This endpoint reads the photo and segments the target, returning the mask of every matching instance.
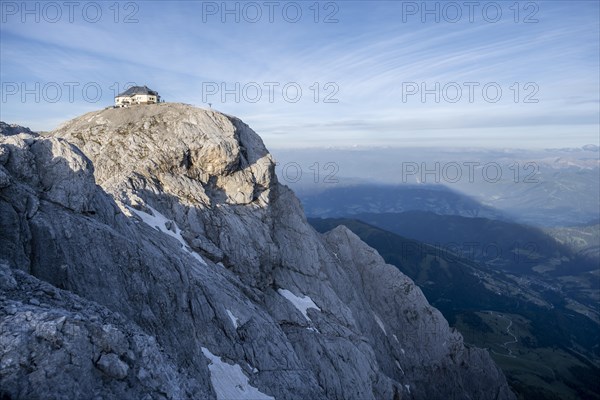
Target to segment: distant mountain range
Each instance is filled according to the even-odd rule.
[[[371,148],[277,151],[278,166],[283,182],[292,186],[302,199],[309,214],[316,216],[365,212],[401,212],[413,210],[431,211],[441,214],[484,217],[497,219],[503,217],[518,222],[541,227],[560,227],[587,223],[600,218],[600,153],[596,145],[587,145],[580,148],[535,150],[434,149]],[[411,192],[422,200],[413,199]],[[423,198],[421,190],[429,192]],[[287,176],[286,171],[295,171]],[[315,196],[323,198],[314,200]]]
[[[458,215],[442,215],[427,211],[409,211],[401,213],[367,213],[355,214],[355,218],[394,233],[405,236],[430,244],[439,246],[460,254],[464,257],[488,264],[493,265],[496,269],[519,274],[528,273],[558,276],[591,271],[598,268],[597,262],[573,251],[570,247],[559,242],[543,230],[517,223],[478,217],[469,218]]]
[[[355,185],[344,187],[333,187],[325,190],[314,192],[299,192],[306,214],[312,217],[338,217],[368,213],[400,213],[413,210],[428,211],[448,215],[456,215],[468,217],[484,217],[496,219],[509,219],[506,215],[469,197],[441,185]]]

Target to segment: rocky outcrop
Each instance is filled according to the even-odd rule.
[[[89,383],[89,392],[104,397],[165,398],[388,399],[411,398],[513,398],[504,378],[485,351],[465,348],[459,335],[427,301],[412,281],[388,264],[350,232],[341,227],[322,237],[308,225],[299,203],[291,191],[277,182],[273,161],[259,137],[246,125],[234,117],[179,104],[161,104],[92,112],[68,122],[45,138],[24,134],[0,137],[0,197],[0,259],[11,288],[4,294],[0,338],[2,390],[13,398],[42,398],[46,392],[36,385],[36,363],[25,357],[30,352],[49,354],[49,365],[68,383],[81,378]],[[55,321],[57,334],[64,345],[50,352],[47,342],[37,340],[34,332],[42,322],[74,319],[71,301],[38,299],[36,305],[23,298],[39,291],[22,285],[53,287],[63,297],[84,304],[84,338],[72,344]],[[96,328],[109,324],[128,339],[119,345],[98,346],[104,334]],[[3,368],[18,347],[23,361],[17,367]],[[71,365],[84,364],[79,378],[69,373]],[[31,320],[21,326],[15,316],[31,312]],[[55,395],[77,398],[80,392],[70,389]],[[154,388],[143,382],[145,376],[156,376]],[[81,348],[78,360],[64,355]],[[146,365],[149,359],[159,360],[153,371]]]
[[[10,269],[6,264],[0,263],[0,350],[1,354],[0,375],[0,394],[9,398],[38,399],[114,398],[159,399],[182,397],[182,387],[190,386],[192,382],[183,382],[177,367],[160,348],[153,336],[148,335],[121,315],[66,291],[60,290],[21,271]]]
[[[391,375],[399,369],[401,373],[396,377],[412,383],[412,394],[417,398],[441,398],[442,394],[447,398],[464,398],[466,389],[472,399],[497,398],[510,398],[510,392],[506,386],[498,387],[496,383],[505,379],[498,368],[490,362],[487,351],[475,348],[466,348],[459,333],[448,325],[441,313],[426,302],[423,294],[413,281],[397,269],[386,264],[378,253],[368,246],[346,227],[341,226],[325,234],[325,240],[329,249],[341,263],[352,283],[364,297],[364,301],[373,312],[377,323],[360,327],[373,335],[373,341],[385,344],[374,348],[380,365]],[[494,387],[498,390],[496,394],[490,389]],[[364,322],[371,322],[365,317]],[[388,339],[391,333],[393,340]]]
[[[0,135],[6,136],[10,136],[19,134],[23,133],[31,135],[37,135],[29,129],[30,128],[20,126],[15,124],[8,124],[4,122],[0,121]]]

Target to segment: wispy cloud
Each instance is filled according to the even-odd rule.
[[[302,3],[303,18],[297,23],[288,22],[278,13],[270,24],[265,8],[260,22],[234,21],[235,15],[228,15],[224,24],[220,15],[206,15],[204,2],[152,2],[137,2],[136,23],[123,23],[125,3],[119,3],[121,8],[117,24],[107,2],[103,4],[104,18],[93,24],[80,17],[71,22],[21,22],[19,15],[4,15],[0,28],[0,78],[3,90],[0,117],[6,121],[30,125],[34,129],[52,129],[60,120],[111,104],[113,94],[129,81],[154,87],[169,101],[180,101],[200,105],[210,101],[216,109],[245,118],[271,146],[322,145],[343,145],[350,141],[383,144],[397,142],[398,136],[416,142],[446,136],[451,145],[464,145],[486,136],[490,146],[504,146],[503,137],[548,147],[564,140],[565,130],[582,142],[598,142],[599,87],[598,2],[539,2],[535,17],[538,23],[522,23],[527,11],[523,2],[518,19],[507,6],[501,19],[492,24],[476,13],[474,23],[463,17],[458,23],[423,21],[417,14],[402,22],[403,2],[336,2],[336,8],[326,8],[332,2],[321,2],[317,23],[309,3]],[[68,98],[67,88],[56,104],[20,92],[9,94],[15,83],[31,91],[37,81],[42,87],[49,82],[78,82],[73,99]],[[237,103],[232,93],[222,98],[220,90],[208,100],[204,90],[211,81],[230,90],[255,82],[263,89],[261,100],[254,103],[243,94]],[[422,100],[420,91],[452,83],[460,85],[463,96],[457,103],[450,102],[453,92],[442,93],[438,102],[434,93]],[[485,83],[493,83],[503,91],[498,102],[488,101],[481,91]],[[80,90],[91,81],[102,89],[102,97],[91,103]],[[281,90],[286,83],[296,83],[303,92],[298,102],[291,102]],[[464,82],[478,82],[473,101],[467,101],[469,87]],[[406,97],[406,83],[417,83],[420,92]],[[333,11],[339,22],[326,24],[322,20]],[[267,82],[279,82],[269,100]],[[229,2],[229,7],[242,9],[245,3]],[[538,103],[523,102],[528,95]]]

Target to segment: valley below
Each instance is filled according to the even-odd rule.
[[[490,209],[440,188],[378,186],[358,185],[320,190],[318,195],[301,196],[311,224],[322,233],[341,225],[346,226],[379,252],[385,260],[415,280],[429,300],[463,336],[469,345],[488,349],[492,357],[505,373],[510,385],[520,399],[600,399],[600,387],[595,380],[600,374],[600,338],[599,289],[600,266],[596,254],[598,225],[592,224],[566,228],[541,228],[514,222],[502,211]],[[397,202],[396,191],[402,199],[413,197],[411,201]],[[446,204],[438,213],[431,211],[441,204]],[[393,204],[401,204],[404,208],[395,211]],[[471,213],[467,210],[486,210]]]

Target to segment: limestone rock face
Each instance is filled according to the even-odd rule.
[[[414,283],[343,227],[321,236],[307,224],[300,204],[291,191],[277,182],[273,161],[258,135],[237,118],[180,104],[163,104],[97,111],[69,121],[45,138],[26,133],[0,136],[0,300],[0,364],[1,391],[12,398],[45,398],[48,391],[58,398],[79,398],[83,390],[102,398],[243,399],[424,399],[513,398],[504,377],[484,350],[464,348],[462,338],[426,300]],[[78,325],[77,335],[63,328]],[[45,365],[32,355],[44,355]],[[46,389],[51,383],[62,390]]]
[[[276,264],[277,251],[269,232],[271,223],[268,206],[274,194],[271,189],[277,186],[273,161],[258,135],[238,119],[211,111],[203,111],[181,104],[159,104],[146,107],[134,107],[126,109],[110,109],[88,114],[68,122],[52,134],[56,137],[61,137],[76,145],[94,162],[96,181],[119,202],[144,210],[150,205],[175,222],[190,245],[217,262],[223,258],[215,248],[221,249],[225,253],[223,262],[229,267],[240,272],[239,277],[246,282],[264,287],[270,283],[267,266]],[[262,219],[264,223],[256,224],[255,219]]]
[[[346,227],[341,226],[325,234],[326,245],[341,263],[354,285],[365,295],[364,303],[368,303],[378,324],[374,325],[365,317],[363,329],[371,333],[375,341],[383,344],[374,348],[379,363],[389,375],[396,374],[397,379],[411,382],[411,393],[416,398],[464,398],[465,388],[472,398],[510,398],[511,394],[507,386],[498,387],[496,383],[504,379],[502,372],[491,362],[488,352],[475,348],[465,348],[460,334],[448,325],[441,313],[426,302],[423,294],[413,281],[394,267],[386,264],[377,252],[364,243]],[[497,394],[491,391],[492,386],[498,389]],[[473,371],[475,364],[479,370]],[[399,331],[395,327],[403,327]]]
[[[191,380],[178,373],[177,367],[161,349],[153,336],[148,335],[121,315],[66,291],[60,290],[21,271],[10,269],[6,264],[0,263],[0,287],[2,291],[0,304],[0,392],[13,398],[34,399],[119,398],[159,399],[180,398],[186,393],[181,388],[196,386],[197,395],[210,395],[210,388],[200,388]]]

